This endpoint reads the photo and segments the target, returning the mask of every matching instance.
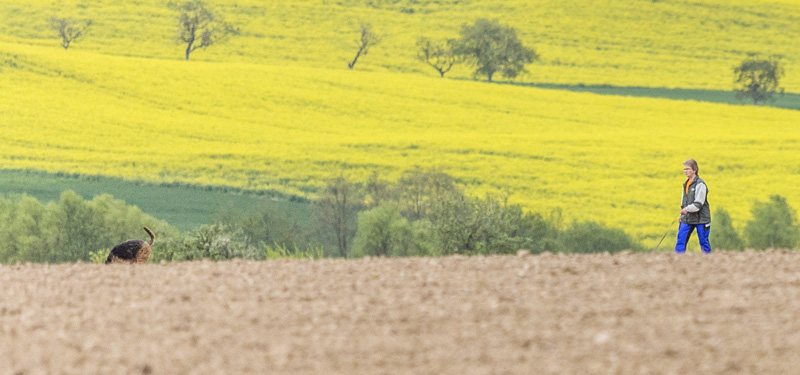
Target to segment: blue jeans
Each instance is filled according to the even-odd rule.
[[[709,242],[710,224],[698,224],[692,225],[681,222],[679,227],[676,245],[675,248],[676,253],[684,253],[690,237],[692,233],[696,229],[702,252],[707,254],[711,252],[711,248]]]

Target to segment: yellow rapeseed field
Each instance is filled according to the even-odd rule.
[[[191,59],[196,60],[344,69],[355,54],[359,22],[370,23],[383,41],[356,65],[359,70],[412,73],[437,76],[434,70],[415,60],[415,43],[420,36],[436,39],[456,38],[461,26],[480,18],[496,19],[517,29],[521,41],[537,50],[543,59],[529,67],[530,73],[518,78],[523,81],[572,84],[604,84],[628,86],[732,89],[732,70],[749,52],[783,56],[788,70],[783,85],[791,92],[800,92],[800,51],[795,47],[800,35],[800,4],[793,0],[474,0],[303,0],[281,1],[243,0],[206,0],[206,4],[240,28],[241,34],[224,44],[196,52]],[[181,60],[184,50],[174,40],[178,14],[167,7],[168,0],[111,1],[107,0],[1,0],[0,5],[0,34],[3,40],[57,47],[59,42],[48,23],[52,16],[94,20],[94,24],[85,38],[70,47],[109,55]],[[459,65],[448,76],[470,78],[472,69]]]
[[[800,207],[800,112],[773,108],[584,94],[459,79],[442,79],[414,59],[413,44],[418,36],[455,37],[460,25],[480,17],[497,18],[520,29],[520,35],[544,57],[522,81],[729,89],[732,81],[731,68],[746,50],[784,54],[787,91],[800,91],[793,40],[798,40],[800,7],[791,2],[697,1],[544,1],[529,5],[523,1],[371,1],[215,2],[230,19],[241,23],[243,33],[226,44],[195,52],[191,61],[183,61],[181,47],[170,41],[176,16],[161,1],[113,2],[99,1],[68,2],[56,9],[50,1],[0,2],[0,14],[10,21],[0,26],[0,92],[0,167],[120,177],[155,182],[177,182],[275,190],[312,198],[327,178],[343,173],[359,181],[377,170],[388,180],[413,167],[439,168],[466,184],[473,195],[509,190],[512,201],[544,215],[559,207],[567,220],[594,220],[621,228],[653,246],[678,212],[683,160],[692,156],[700,162],[700,175],[709,183],[711,208],[726,207],[741,228],[754,201],[781,194],[795,207]],[[45,27],[51,12],[95,19],[91,34],[66,51]],[[385,35],[383,41],[352,70],[344,68],[353,51],[354,29],[359,19],[368,20]],[[470,71],[462,66],[453,77],[471,77]]]

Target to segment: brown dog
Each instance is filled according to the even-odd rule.
[[[145,227],[143,229],[148,233],[151,238],[149,243],[142,240],[129,240],[120,244],[115,246],[110,252],[105,264],[116,263],[142,264],[147,262],[151,254],[151,247],[154,243],[155,237],[154,233],[149,228]]]

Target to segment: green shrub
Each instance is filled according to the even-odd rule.
[[[744,230],[750,247],[756,249],[779,248],[792,248],[797,245],[800,234],[794,210],[788,204],[784,198],[778,195],[774,195],[770,197],[768,202],[755,202],[752,211],[752,218],[747,224]]]
[[[90,252],[89,261],[91,263],[104,264],[108,257],[108,255],[111,249],[101,249],[96,251]]]
[[[295,259],[310,259],[315,260],[324,258],[324,252],[322,246],[310,246],[304,250],[303,250],[296,246],[292,249],[282,245],[271,246],[262,244],[264,247],[264,259],[280,259],[284,258]]]
[[[409,247],[411,247],[411,225],[401,214],[397,204],[393,202],[386,202],[370,210],[360,212],[358,216],[358,231],[354,240],[354,248],[350,257],[359,257],[364,255],[383,256],[402,256],[409,255]]]
[[[590,221],[583,222],[573,222],[571,226],[560,235],[560,241],[565,251],[578,253],[617,252],[623,250],[638,250],[642,247],[635,243],[623,230],[615,228],[608,228],[601,224]]]
[[[263,259],[263,253],[258,247],[249,245],[242,229],[238,227],[221,223],[204,225],[192,231],[180,239],[162,242],[157,251],[153,251],[152,262],[161,260],[176,261],[197,260],[201,259],[222,260],[237,258],[248,259]]]
[[[0,197],[0,262],[59,262],[90,261],[99,249],[108,249],[125,240],[136,238],[148,238],[141,227],[148,226],[156,233],[160,242],[177,236],[177,231],[166,223],[145,214],[135,206],[130,206],[108,195],[100,195],[88,202],[72,191],[64,191],[58,202],[43,204],[34,198],[24,195],[5,198]],[[157,244],[153,251],[158,251]]]
[[[714,212],[709,241],[711,245],[714,249],[734,250],[744,250],[744,243],[737,231],[733,226],[731,218],[727,211],[722,208],[719,208]]]

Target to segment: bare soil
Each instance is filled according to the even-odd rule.
[[[133,265],[104,265],[84,264],[0,266],[0,374],[554,374],[800,374],[800,252],[770,251],[679,255],[669,253],[647,254],[506,256],[302,261],[297,260],[209,262]]]

